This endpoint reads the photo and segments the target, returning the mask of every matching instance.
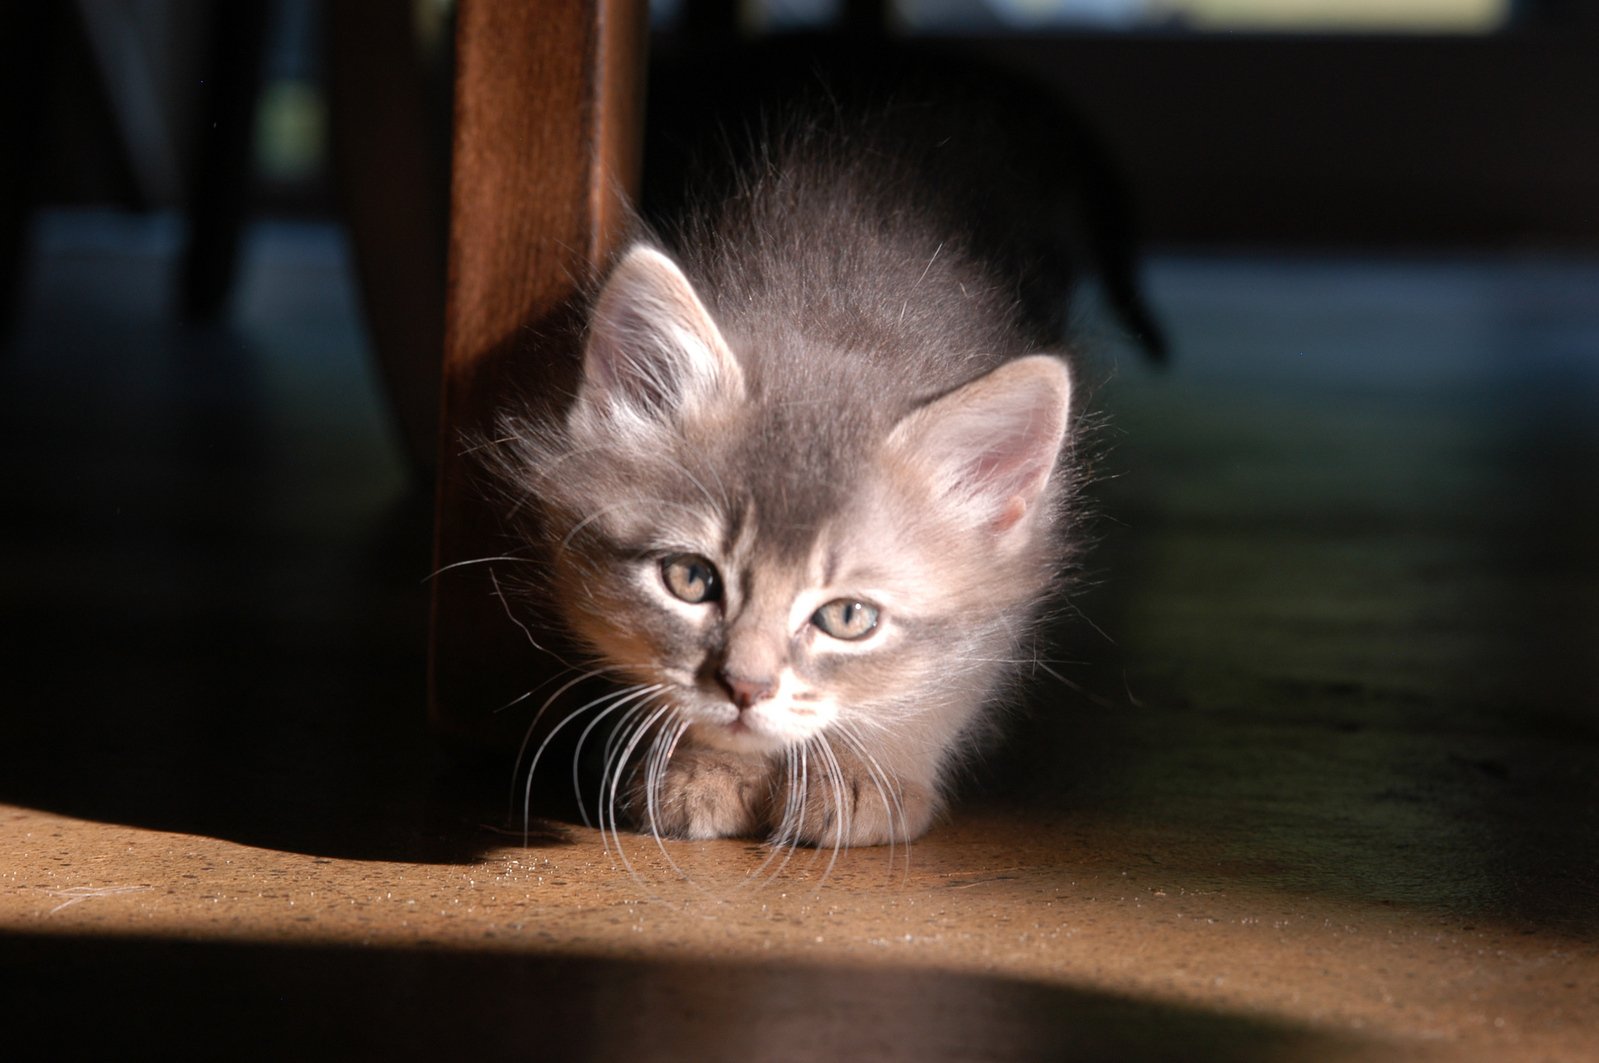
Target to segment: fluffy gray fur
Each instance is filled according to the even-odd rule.
[[[1020,316],[1015,285],[962,241],[958,202],[927,181],[925,156],[892,155],[852,137],[802,130],[769,149],[721,202],[698,209],[667,238],[640,238],[622,252],[592,301],[578,392],[558,420],[508,413],[492,453],[497,473],[533,515],[523,532],[542,557],[546,603],[614,691],[578,709],[617,725],[605,757],[604,803],[646,832],[696,838],[741,835],[828,846],[902,842],[925,832],[942,806],[953,770],[992,727],[995,703],[1029,655],[1035,619],[1064,569],[1076,482],[1070,373],[1063,358],[1038,352],[1038,330]]]

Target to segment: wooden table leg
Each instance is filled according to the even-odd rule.
[[[626,227],[626,200],[639,183],[646,12],[644,0],[597,0],[533,4],[463,0],[458,13],[455,125],[436,545],[430,665],[430,718],[441,735],[469,748],[513,749],[527,726],[527,714],[495,712],[552,673],[553,664],[509,617],[496,591],[493,565],[459,563],[506,552],[508,545],[463,446],[463,438],[488,428],[495,411],[515,395],[524,395],[553,417],[575,381],[579,358],[571,318],[577,286],[603,263]]]

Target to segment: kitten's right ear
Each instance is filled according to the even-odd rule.
[[[574,416],[581,422],[646,429],[701,412],[718,402],[734,401],[743,395],[743,376],[737,362],[687,278],[667,256],[651,248],[637,245],[625,255],[601,290],[592,313],[584,353],[583,379]]]

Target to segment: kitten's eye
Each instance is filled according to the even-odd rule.
[[[677,598],[687,603],[694,604],[718,600],[721,596],[721,583],[715,567],[710,561],[700,555],[684,554],[665,558],[661,563],[662,579],[669,591]]]
[[[838,599],[823,605],[811,618],[811,623],[833,638],[850,641],[860,640],[870,634],[877,626],[879,619],[879,610],[874,606],[858,600]]]

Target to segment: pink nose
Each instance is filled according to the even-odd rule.
[[[718,679],[735,705],[741,710],[749,709],[755,704],[772,696],[776,689],[776,681],[770,678],[752,679],[734,674],[724,669],[718,673]]]

